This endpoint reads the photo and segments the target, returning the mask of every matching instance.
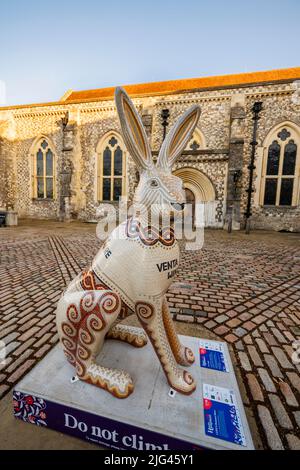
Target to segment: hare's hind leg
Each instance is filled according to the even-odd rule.
[[[164,371],[167,379],[170,386],[179,392],[187,395],[192,393],[196,388],[195,382],[192,376],[186,371],[179,368],[176,362],[167,337],[162,316],[162,301],[158,301],[156,305],[142,301],[136,303],[135,310],[139,319],[150,339]]]
[[[109,291],[91,291],[78,292],[69,305],[67,311],[67,321],[62,325],[63,335],[62,342],[66,350],[69,345],[76,345],[72,352],[75,359],[75,366],[78,377],[82,380],[95,385],[108,391],[118,398],[126,398],[133,390],[133,383],[129,374],[125,372],[101,366],[96,363],[96,358],[102,348],[104,341],[107,332],[118,316],[121,306],[121,301],[117,293]]]
[[[170,346],[174,355],[175,359],[177,363],[183,366],[189,366],[194,363],[195,359],[194,355],[191,349],[181,344],[180,342],[171,316],[166,298],[164,297],[162,307],[162,314],[164,326]]]

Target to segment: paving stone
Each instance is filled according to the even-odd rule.
[[[252,319],[253,322],[259,325],[260,324],[266,321],[266,317],[262,315],[259,315]]]
[[[243,324],[243,328],[244,328],[248,331],[250,331],[257,327],[257,325],[251,321],[248,321]]]
[[[36,339],[34,338],[30,338],[30,339],[26,341],[18,348],[14,350],[13,354],[16,356],[18,356],[28,349],[32,344],[36,342]]]
[[[12,325],[4,329],[0,332],[0,340],[3,340],[4,337],[7,336],[7,335],[15,330],[15,325]]]
[[[52,345],[46,344],[35,353],[35,357],[39,358],[43,356],[45,353],[46,352],[52,347],[50,346]]]
[[[286,429],[293,429],[293,425],[289,417],[285,408],[282,403],[280,397],[279,399],[278,395],[270,394],[269,397],[273,410],[281,427],[285,428]]]
[[[36,312],[34,311],[30,312],[32,313],[28,313],[24,318],[23,315],[21,319],[16,322],[21,325],[22,325],[28,322],[28,321],[36,316]]]
[[[176,320],[179,321],[183,321],[188,323],[192,323],[194,322],[194,318],[188,315],[183,315],[179,314],[176,316]]]
[[[55,316],[52,314],[49,315],[41,320],[40,322],[39,320],[38,326],[42,326],[42,327],[54,320]]]
[[[38,316],[39,318],[43,318],[49,314],[53,314],[55,309],[53,307],[49,307],[41,311],[39,311]]]
[[[273,352],[281,366],[285,369],[294,369],[294,366],[291,364],[283,350],[277,347],[273,347],[271,348]]]
[[[19,331],[23,333],[24,333],[29,330],[35,325],[38,323],[39,319],[37,318],[33,318],[31,319],[21,326],[19,327]]]
[[[0,323],[0,332],[1,332],[8,327],[10,327],[14,326],[14,330],[16,327],[15,328],[16,321],[15,316],[14,314],[14,318],[11,318],[7,320],[1,315],[1,319],[4,323],[1,325]],[[10,330],[13,331],[13,329]],[[9,334],[9,331],[8,332]]]
[[[262,353],[268,353],[270,352],[265,342],[260,338],[256,338],[255,340],[259,348]]]
[[[296,436],[292,434],[288,434],[286,437],[288,442],[289,449],[294,450],[300,450],[300,439]]]
[[[252,318],[252,315],[250,313],[246,313],[246,312],[240,315],[239,316],[238,318],[243,321],[246,321]],[[228,312],[227,313],[228,315]]]
[[[20,342],[15,341],[10,343],[6,346],[6,355],[9,356],[20,344]]]
[[[226,323],[227,326],[233,328],[241,324],[242,322],[238,318],[234,318],[232,319]]]
[[[263,333],[263,335],[267,342],[270,346],[278,346],[278,344],[276,340],[272,334],[268,333]]]
[[[218,327],[214,330],[214,333],[217,335],[223,335],[229,331],[229,328],[223,325],[222,325]]]
[[[36,342],[34,346],[36,347],[34,348],[38,348],[40,347],[45,343],[49,341],[52,336],[52,333],[47,333],[47,334],[43,336],[40,340]]]
[[[228,316],[226,315],[220,315],[216,317],[215,318],[214,320],[218,323],[224,323],[227,319],[228,321]]]
[[[262,332],[267,332],[268,330],[267,326],[263,324],[259,326],[259,330]]]
[[[284,447],[279,435],[269,411],[266,407],[259,404],[257,408],[261,424],[264,430],[265,434],[269,447],[273,450],[283,450]]]
[[[12,357],[6,357],[4,361],[3,359],[0,363],[0,371],[4,370],[12,361]]]
[[[24,333],[18,338],[20,342],[21,341],[25,341],[30,338],[34,336],[35,333],[39,331],[39,327],[32,327]]]
[[[298,374],[294,372],[287,372],[287,375],[290,381],[290,382],[295,389],[300,393],[300,378],[299,374]]]
[[[259,338],[260,336],[260,334],[258,330],[257,329],[254,331],[252,331],[252,336],[255,338]]]
[[[300,411],[297,411],[293,413],[294,417],[298,427],[300,428]]]
[[[246,375],[246,376],[248,383],[252,396],[255,401],[264,401],[264,397],[260,386],[254,374],[249,374],[251,373],[247,374]]]
[[[283,331],[284,336],[288,339],[289,342],[294,342],[296,340],[295,336],[294,336],[288,331]]]
[[[55,334],[54,334],[50,340],[51,345],[52,344],[56,344],[54,343],[58,342],[59,338],[57,333]]]
[[[31,349],[27,349],[24,353],[9,366],[6,370],[6,372],[10,374],[27,359],[33,352],[33,350]]]
[[[246,353],[244,352],[238,352],[238,356],[240,360],[242,368],[247,371],[251,371],[252,369],[249,359]]]
[[[269,367],[271,371],[271,373],[274,377],[283,378],[283,375],[278,365],[278,364],[273,356],[265,354],[264,357],[265,361]]]
[[[235,346],[238,350],[243,351],[245,350],[245,348],[242,341],[239,341],[235,343]]]
[[[53,328],[54,325],[55,329],[54,331],[56,332],[56,328],[54,324],[52,323],[45,325],[43,328],[38,331],[35,335],[36,338],[40,338],[42,337],[49,331]],[[184,317],[187,318],[185,319],[190,318],[190,321],[193,322],[193,318],[186,316]]]
[[[279,342],[280,343],[286,343],[287,341],[286,339],[280,332],[277,328],[272,328],[271,330],[273,335],[274,335]]]
[[[249,334],[243,337],[243,342],[247,344],[253,344],[253,340]]]
[[[224,339],[230,343],[234,343],[238,338],[234,335],[232,334],[228,334],[230,335],[226,335]]]
[[[247,332],[247,330],[243,329],[245,328],[239,327],[235,329],[234,328],[233,332],[236,336],[240,337],[244,336]]]
[[[13,332],[1,339],[1,341],[5,343],[6,346],[19,336],[21,335],[17,332]]]
[[[213,329],[217,324],[215,321],[211,320],[205,323],[205,327],[209,329]]]
[[[259,368],[258,371],[260,378],[263,383],[264,387],[265,387],[266,391],[271,392],[276,392],[276,389],[273,382],[266,369]]]
[[[238,314],[236,311],[232,310],[228,310],[227,312],[226,310],[226,315],[231,318],[233,318],[237,316]]]
[[[253,361],[254,365],[258,367],[263,367],[263,364],[261,359],[256,350],[255,346],[253,346],[249,345],[248,348],[249,353],[252,361]]]
[[[20,380],[21,378],[25,373],[27,371],[32,367],[35,362],[35,360],[31,359],[32,360],[28,360],[17,369],[13,374],[8,377],[7,381],[11,383],[14,383]]]
[[[296,398],[289,385],[285,382],[281,381],[279,384],[280,389],[288,405],[292,406],[293,407],[297,407],[299,406]]]
[[[293,363],[294,370],[296,367],[297,369],[297,364],[294,363],[293,358],[294,350],[292,346],[290,345],[285,345],[287,344],[283,345],[283,349],[286,351],[288,358],[290,358],[292,363]]]

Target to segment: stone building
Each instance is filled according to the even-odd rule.
[[[257,131],[251,200],[251,223],[253,228],[300,231],[300,67],[288,69],[125,86],[142,118],[155,156],[162,142],[164,129],[161,111],[168,110],[167,130],[180,114],[192,104],[198,103],[202,110],[199,124],[191,140],[174,168],[174,173],[182,178],[189,202],[203,202],[206,226],[223,228],[231,213],[234,230],[244,227],[249,185],[249,171],[253,134],[253,106],[255,102],[262,102]],[[138,178],[136,168],[123,143],[113,98],[114,87],[84,91],[69,91],[57,102],[0,108],[0,209],[14,209],[21,218],[43,218],[65,220],[77,219],[91,221],[96,220],[96,210],[101,200],[110,201],[114,205],[121,194],[131,197]]]

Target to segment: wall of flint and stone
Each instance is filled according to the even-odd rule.
[[[20,217],[53,218],[63,218],[66,211],[64,204],[65,196],[69,198],[69,217],[84,220],[95,220],[98,205],[96,193],[97,153],[97,146],[102,137],[111,130],[120,131],[113,100],[89,103],[52,105],[5,110],[0,110],[0,209],[9,205],[18,211]],[[138,98],[133,100],[143,118],[153,151],[158,151],[162,141],[163,132],[160,115],[163,108],[170,108],[169,127],[191,104],[198,103],[202,107],[199,127],[205,139],[206,147],[199,155],[183,155],[176,164],[176,168],[189,167],[198,169],[210,179],[215,189],[217,203],[215,218],[220,227],[226,218],[226,202],[236,205],[239,221],[243,227],[243,215],[246,205],[248,178],[248,166],[250,157],[253,121],[251,109],[255,101],[263,101],[263,109],[259,123],[258,136],[259,148],[272,127],[280,122],[290,120],[300,125],[300,107],[295,96],[295,88],[292,83],[264,85],[232,89],[199,91],[153,97]],[[31,165],[30,150],[36,138],[41,135],[48,136],[53,143],[56,156],[56,198],[52,201],[37,201],[32,198]],[[258,204],[255,191],[253,197],[252,224],[255,228],[299,230],[300,208],[263,208]],[[132,159],[127,157],[127,189],[130,198],[137,181],[136,169]],[[232,196],[232,181],[231,172],[241,167],[242,173],[236,194]],[[254,191],[259,189],[259,176],[254,173]],[[61,121],[69,112],[69,121],[66,127]],[[261,158],[262,152],[257,152],[257,159]]]

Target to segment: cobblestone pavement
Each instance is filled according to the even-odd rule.
[[[193,328],[202,329],[204,334],[212,335],[230,343],[237,369],[242,395],[246,409],[254,417],[263,447],[277,449],[287,448],[300,450],[300,365],[293,362],[294,343],[300,340],[300,234],[254,232],[247,236],[241,232],[229,234],[220,230],[206,230],[204,248],[200,252],[183,251],[180,268],[168,295],[170,306],[176,320],[189,326],[189,334],[193,334]],[[88,265],[101,244],[96,238],[94,225],[77,223],[63,224],[56,222],[21,221],[20,227],[0,229],[1,262],[0,267],[0,340],[6,344],[7,360],[0,365],[0,397],[5,395],[17,381],[33,367],[56,344],[55,309],[57,301],[64,287],[80,270]]]

